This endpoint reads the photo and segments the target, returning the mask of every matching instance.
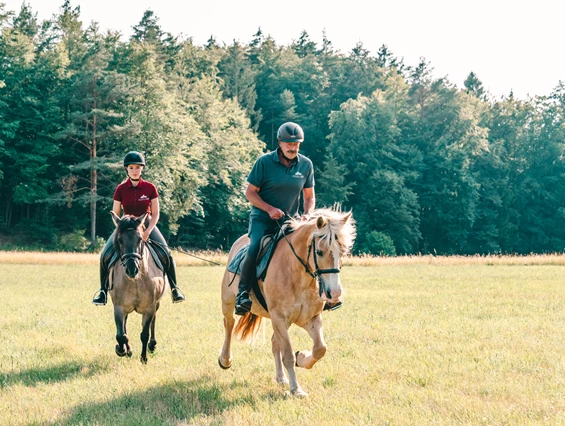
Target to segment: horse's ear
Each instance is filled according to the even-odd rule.
[[[343,224],[345,224],[351,217],[352,213],[351,211],[345,215],[342,220]]]
[[[120,218],[113,210],[109,213],[111,213],[112,219],[116,227],[117,227],[120,220]]]
[[[145,223],[145,220],[148,214],[149,213],[146,213],[141,216],[137,218],[136,217],[137,226],[138,226]]]
[[[317,219],[316,224],[317,228],[320,229],[324,227],[326,223],[326,221],[324,217],[323,216],[319,216]]]

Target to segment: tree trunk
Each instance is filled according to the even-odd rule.
[[[93,120],[93,134],[91,156],[91,201],[90,205],[91,227],[91,247],[94,248],[96,240],[96,222],[97,188],[97,171],[96,167],[93,163],[97,156],[96,124],[96,115],[94,115]],[[93,106],[96,107],[96,101]]]

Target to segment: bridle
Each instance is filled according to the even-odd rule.
[[[140,261],[142,258],[142,254],[141,254],[137,252],[130,252],[120,255],[120,259],[122,266],[126,267],[126,263],[131,259],[138,260]],[[143,253],[145,243],[142,239],[141,244],[141,253]],[[130,229],[125,229],[128,230]]]
[[[309,244],[307,257],[305,262],[297,253],[291,243],[286,236],[277,220],[280,229],[291,250],[294,255],[304,268],[306,273],[317,281],[319,288],[319,294],[320,298],[324,293],[328,299],[331,299],[331,293],[324,280],[321,274],[340,274],[340,268],[322,269],[319,268],[317,260],[316,240],[317,236],[314,232],[311,243]],[[312,252],[315,269],[313,272],[307,262]]]

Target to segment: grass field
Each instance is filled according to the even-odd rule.
[[[310,371],[298,369],[298,380],[310,396],[307,400],[294,399],[274,381],[274,364],[270,348],[270,322],[255,344],[234,343],[234,367],[224,372],[216,364],[223,337],[219,292],[223,267],[179,267],[179,281],[189,301],[173,306],[167,296],[157,317],[157,350],[146,366],[139,362],[140,315],[130,315],[129,330],[135,356],[121,359],[114,354],[115,332],[111,307],[95,307],[89,302],[98,285],[96,263],[40,264],[0,263],[0,338],[0,424],[35,425],[189,425],[544,425],[565,424],[565,292],[563,286],[565,271],[562,261],[504,263],[456,261],[408,261],[344,267],[341,278],[346,291],[344,308],[323,315],[328,354]],[[291,333],[295,350],[310,349],[311,341],[303,330],[293,327]]]

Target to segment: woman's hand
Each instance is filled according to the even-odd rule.
[[[145,243],[148,239],[150,235],[150,232],[147,228],[143,233],[142,238]]]

